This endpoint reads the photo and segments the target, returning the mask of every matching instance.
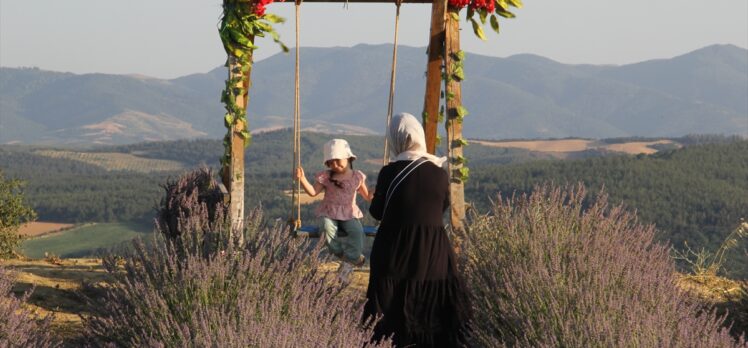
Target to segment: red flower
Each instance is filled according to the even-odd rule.
[[[470,3],[470,0],[448,0],[449,5],[457,8],[460,9],[466,6]]]
[[[495,0],[448,0],[449,5],[456,8],[461,9],[469,5],[471,9],[475,10],[480,9],[485,9],[487,12],[491,13],[495,11]]]
[[[273,2],[275,0],[258,0],[256,3],[254,11],[255,14],[260,17],[264,15],[265,14],[266,6]]]

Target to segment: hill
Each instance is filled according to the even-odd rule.
[[[470,112],[463,132],[470,138],[514,138],[583,137],[600,138],[634,136],[660,137],[699,133],[748,134],[748,50],[734,46],[717,44],[669,59],[661,59],[619,66],[567,65],[534,54],[499,58],[468,54],[462,100]],[[122,144],[148,141],[223,136],[221,94],[226,74],[224,67],[167,81],[139,76],[95,74],[78,75],[33,69],[0,68],[0,143],[49,144]],[[349,48],[303,48],[301,72],[302,91],[301,104],[304,126],[309,129],[360,134],[382,134],[387,96],[391,48],[387,45],[359,45]],[[251,129],[258,130],[290,126],[292,110],[293,55],[279,54],[255,63],[249,115]],[[397,92],[394,110],[406,110],[417,115],[421,112],[424,86],[425,49],[403,46],[399,50]]]

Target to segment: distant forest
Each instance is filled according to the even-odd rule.
[[[585,183],[591,199],[604,187],[612,204],[623,203],[628,209],[636,212],[641,222],[656,224],[660,240],[671,242],[674,247],[682,248],[686,242],[693,249],[716,250],[727,234],[736,228],[742,219],[748,219],[748,140],[725,143],[688,146],[684,149],[662,151],[654,155],[616,156],[569,161],[539,161],[513,165],[497,166],[493,165],[477,166],[471,171],[471,179],[466,186],[466,194],[480,212],[489,209],[490,200],[495,200],[499,191],[505,196],[531,192],[534,186],[550,182],[559,185]],[[741,246],[732,252],[733,256],[730,268],[744,276],[748,276],[748,240],[744,240]]]
[[[613,204],[621,203],[637,213],[642,222],[656,224],[660,239],[682,248],[684,241],[694,248],[716,248],[728,233],[737,226],[741,218],[748,218],[748,141],[733,137],[709,136],[691,136],[674,140],[686,146],[681,149],[664,149],[653,155],[626,155],[586,151],[571,155],[574,160],[557,160],[547,154],[518,149],[494,148],[473,144],[466,147],[471,176],[466,186],[466,196],[478,212],[486,212],[499,193],[505,195],[530,192],[534,186],[551,182],[558,185],[584,183],[592,197],[604,187]],[[47,157],[34,152],[39,148],[0,145],[0,165],[6,177],[26,180],[26,197],[37,211],[40,220],[66,222],[150,221],[163,191],[159,186],[182,173],[177,171],[141,173],[126,171],[108,171],[98,166],[68,159]],[[284,220],[291,214],[290,198],[281,193],[291,188],[291,134],[288,130],[255,135],[246,155],[247,171],[247,209],[261,204],[266,217]],[[204,164],[217,169],[217,160],[223,150],[219,140],[184,140],[85,149],[89,152],[124,153],[148,158],[179,161],[188,169]],[[359,158],[353,166],[366,172],[370,186],[374,185],[382,154],[382,138],[377,136],[346,136]],[[305,133],[302,139],[302,162],[309,177],[323,169],[321,147],[331,136],[325,134]],[[303,208],[304,223],[315,223],[312,204]],[[732,265],[735,271],[748,275],[748,259],[741,265]],[[644,139],[605,139],[609,143]],[[745,256],[745,243],[737,252]],[[364,201],[359,199],[362,209],[368,208]]]

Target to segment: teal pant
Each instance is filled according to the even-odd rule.
[[[363,249],[364,233],[362,224],[359,219],[343,220],[336,220],[325,217],[322,217],[320,232],[324,236],[328,249],[332,254],[343,257],[351,261],[356,260],[362,255]],[[347,233],[347,237],[342,238],[338,232],[341,231]]]

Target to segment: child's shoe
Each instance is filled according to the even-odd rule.
[[[338,274],[337,276],[340,282],[346,285],[350,284],[352,280],[353,269],[351,265],[346,262],[342,262],[338,270]]]
[[[356,267],[360,267],[364,266],[366,259],[364,255],[362,254],[355,260],[351,260],[347,261],[349,262],[354,266]]]

